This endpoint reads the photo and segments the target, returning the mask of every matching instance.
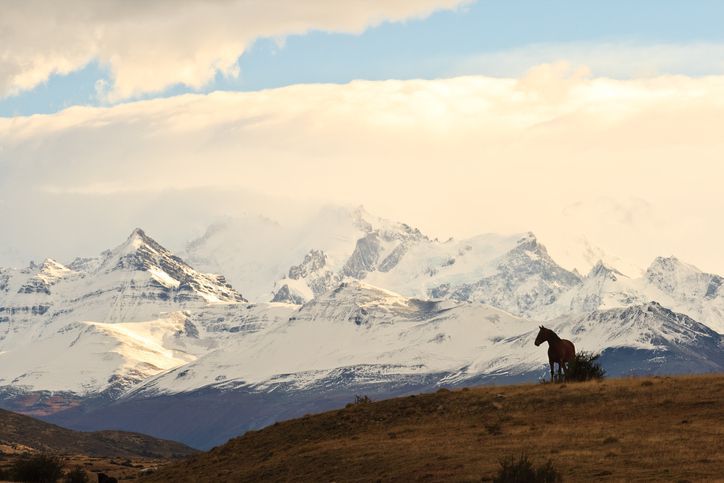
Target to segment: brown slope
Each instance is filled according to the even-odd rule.
[[[614,480],[712,481],[724,476],[724,375],[709,376],[612,380],[579,384],[485,387],[453,392],[446,391],[352,406],[348,408],[285,422],[236,438],[213,450],[172,464],[144,481],[377,481],[478,481],[494,477],[501,458],[526,452],[536,465],[550,459],[567,481]]]
[[[143,434],[117,431],[81,432],[70,430],[23,415],[0,409],[0,444],[20,446],[39,452],[49,452],[63,454],[81,454],[90,456],[119,457],[173,458],[195,454],[197,451],[181,443],[154,438]]]

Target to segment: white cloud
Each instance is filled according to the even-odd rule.
[[[685,43],[644,43],[629,41],[599,42],[576,42],[531,44],[515,48],[467,56],[455,62],[451,69],[453,75],[476,74],[503,76],[520,76],[533,66],[564,61],[574,65],[585,64],[594,75],[624,79],[676,74],[695,76],[704,75],[724,74],[724,43],[697,42]]]
[[[343,85],[300,85],[260,92],[190,95],[125,104],[107,108],[73,107],[57,114],[0,119],[0,215],[6,245],[26,255],[67,257],[89,247],[101,251],[139,224],[164,240],[177,241],[215,216],[269,211],[270,200],[279,200],[275,212],[304,201],[364,203],[370,211],[411,223],[436,236],[464,236],[487,231],[510,232],[534,230],[555,254],[563,254],[568,243],[585,235],[588,242],[644,266],[655,256],[675,254],[708,270],[724,273],[721,241],[724,237],[722,188],[724,148],[720,119],[724,118],[724,77],[659,77],[640,80],[612,80],[588,76],[586,69],[559,64],[537,67],[520,78],[467,77],[427,81],[358,81]],[[53,251],[64,242],[67,251]]]
[[[307,0],[157,0],[150,2],[131,0],[73,0],[60,2],[49,0],[27,0],[4,6],[0,20],[0,97],[15,94],[44,82],[54,73],[65,74],[81,68],[92,60],[97,60],[110,68],[113,79],[112,89],[108,93],[110,100],[118,100],[161,90],[178,83],[197,88],[204,86],[218,73],[229,76],[238,76],[238,57],[259,37],[282,37],[306,32],[312,29],[354,33],[387,20],[396,21],[427,15],[438,9],[455,8],[468,0]]]

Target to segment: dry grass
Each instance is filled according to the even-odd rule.
[[[173,457],[193,454],[197,451],[179,443],[154,438],[141,434],[117,431],[81,432],[71,430],[47,423],[21,414],[0,410],[0,474],[9,468],[19,459],[28,454],[48,453],[61,456],[66,470],[80,465],[91,477],[90,481],[94,482],[98,478],[93,474],[102,472],[120,479],[135,479],[141,470],[158,467],[167,464]]]
[[[345,409],[279,423],[260,431],[248,433],[216,449],[169,466],[145,481],[248,481],[271,480],[318,481],[477,481],[493,479],[502,458],[525,452],[536,465],[551,459],[566,481],[589,481],[595,479],[618,481],[713,481],[724,478],[724,375],[690,377],[626,379],[559,385],[527,385],[477,388],[459,391],[445,391],[366,404],[351,405]]]
[[[140,458],[141,457],[127,458],[94,457],[85,455],[78,455],[66,454],[61,456],[63,471],[66,472],[79,465],[87,474],[91,483],[97,482],[97,473],[103,473],[121,480],[126,480],[137,479],[141,471],[150,469],[153,470],[168,464],[170,460],[166,459]],[[23,454],[15,453],[0,453],[0,472],[9,470],[12,465]],[[5,481],[0,477],[0,482]]]

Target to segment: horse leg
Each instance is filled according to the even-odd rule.
[[[550,361],[551,382],[552,383],[556,382],[555,381],[554,374],[554,362],[552,361]]]

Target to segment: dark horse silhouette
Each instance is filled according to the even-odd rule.
[[[558,362],[558,375],[560,380],[562,370],[565,377],[567,370],[566,364],[572,362],[575,358],[575,346],[571,341],[562,339],[552,330],[541,325],[539,328],[540,329],[535,341],[535,345],[539,346],[544,342],[548,342],[549,346],[548,352],[551,374],[551,381],[554,381],[554,364]]]

